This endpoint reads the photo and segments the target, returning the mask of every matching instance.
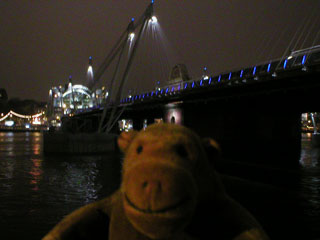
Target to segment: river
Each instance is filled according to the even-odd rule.
[[[83,205],[105,197],[118,187],[121,174],[120,165],[120,157],[116,155],[90,156],[43,156],[42,151],[42,134],[37,132],[14,133],[10,132],[0,132],[0,239],[40,239],[64,216],[79,207]],[[319,149],[312,149],[309,135],[304,134],[302,140],[301,168],[290,187],[284,180],[277,187],[295,192],[298,196],[304,198],[298,204],[302,211],[302,214],[294,209],[289,211],[295,218],[302,219],[302,225],[310,225],[304,239],[317,239],[317,231],[320,215],[320,178]],[[257,187],[251,189],[261,189],[259,184],[255,184],[255,179],[264,184],[270,177],[265,181],[248,177],[245,181],[239,180],[225,180],[227,187],[231,194],[248,204],[251,203],[249,198],[239,194],[239,189],[248,189],[243,187],[248,185]],[[277,214],[270,213],[266,220],[267,224],[273,216],[277,219]],[[276,182],[277,174],[272,171],[272,177]],[[236,182],[240,182],[243,188],[238,188]],[[253,206],[253,211],[259,214],[259,210],[255,211],[257,206]],[[266,203],[273,200],[275,198],[269,198]],[[279,178],[287,179],[287,175]],[[231,189],[238,189],[238,193]],[[276,236],[275,231],[271,235]]]

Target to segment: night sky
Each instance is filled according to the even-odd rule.
[[[32,99],[46,101],[50,87],[66,83],[70,74],[74,83],[84,84],[86,80],[86,74],[89,56],[93,56],[94,70],[98,67],[122,32],[127,26],[132,17],[138,18],[149,4],[150,0],[66,0],[62,1],[52,0],[0,0],[0,57],[1,61],[0,70],[0,88],[5,88],[10,98]],[[242,67],[246,67],[275,58],[281,57],[287,49],[298,49],[320,44],[319,28],[320,24],[319,12],[320,8],[320,0],[258,0],[155,0],[155,12],[158,18],[162,30],[171,46],[170,55],[174,56],[172,64],[185,63],[192,78],[201,76],[203,67],[207,66],[209,72],[214,74]],[[144,82],[145,86],[149,88],[153,87],[154,81]],[[142,74],[148,74],[148,69],[144,69]],[[132,79],[129,85],[136,80]]]

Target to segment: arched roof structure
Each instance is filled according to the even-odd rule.
[[[69,89],[63,93],[63,98],[71,94],[80,94],[88,96],[90,98],[92,98],[92,94],[90,90],[86,87],[82,85],[75,85],[71,87],[73,88],[71,89],[73,90]]]

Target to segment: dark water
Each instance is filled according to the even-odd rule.
[[[0,239],[40,239],[64,216],[79,207],[108,195],[117,188],[120,177],[120,157],[115,155],[103,156],[52,156],[48,157],[42,155],[42,133],[20,133],[0,132]],[[244,179],[224,179],[228,191],[251,209],[266,226],[267,230],[271,231],[271,236],[277,236],[277,231],[281,231],[282,227],[293,219],[297,224],[288,229],[293,233],[289,236],[295,236],[296,227],[301,229],[299,239],[317,239],[320,213],[320,179],[319,150],[311,147],[310,136],[304,135],[302,143],[303,147],[301,157],[301,167],[299,171],[287,174],[277,170],[265,170],[259,171],[253,167],[233,164],[234,171],[246,173],[238,176]],[[289,200],[281,196],[286,191],[294,193]],[[270,183],[277,186],[277,191],[268,185],[264,186],[263,183]],[[258,206],[260,202],[270,208]],[[286,229],[279,236],[285,236]],[[232,168],[228,168],[228,173],[232,173]],[[306,231],[304,238],[300,235]],[[251,197],[253,192],[257,198]],[[256,180],[262,184],[255,184]],[[287,239],[295,239],[291,237]]]
[[[83,205],[96,200],[111,193],[118,185],[118,180],[120,177],[119,158],[112,156],[83,156],[65,157],[61,156],[49,157],[43,156],[41,151],[42,145],[42,137],[41,133],[20,133],[0,132],[0,239],[40,239],[65,215]]]

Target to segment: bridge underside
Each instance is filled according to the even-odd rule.
[[[233,161],[240,161],[289,168],[294,168],[299,166],[301,143],[301,113],[305,112],[320,111],[319,97],[320,87],[320,75],[319,70],[308,74],[303,73],[303,82],[300,75],[293,72],[293,77],[287,76],[249,84],[221,88],[217,87],[206,89],[200,89],[187,93],[182,93],[173,97],[164,97],[153,100],[127,105],[120,119],[131,119],[136,130],[142,129],[145,120],[150,124],[157,119],[162,119],[166,122],[171,122],[173,116],[175,121],[193,129],[202,137],[211,137],[217,140],[221,145],[224,157]],[[96,122],[100,113],[84,115],[73,118],[73,122],[85,119],[91,119],[91,123]],[[118,131],[116,125],[113,130]]]
[[[250,103],[239,102],[238,104],[226,104],[222,107],[215,108],[212,104],[207,104],[200,106],[196,104],[184,107],[184,121],[185,125],[197,131],[200,136],[207,137],[211,137],[217,140],[221,145],[224,157],[234,161],[242,161],[263,164],[282,166],[289,166],[293,167],[297,166],[300,157],[301,139],[301,115],[299,112],[287,111],[264,111],[262,106],[253,106],[256,104],[249,105]],[[241,107],[244,104],[249,104],[246,108]]]
[[[141,129],[143,120],[148,118],[148,123],[153,122],[153,119],[162,117],[165,121],[169,122],[172,116],[176,115],[172,109],[179,109],[182,115],[182,124],[193,129],[202,137],[211,137],[217,140],[221,145],[224,157],[236,161],[243,161],[258,164],[265,164],[288,168],[294,168],[299,166],[301,143],[301,113],[320,111],[320,82],[319,71],[303,76],[303,82],[297,74],[292,77],[279,78],[274,80],[236,87],[214,89],[210,92],[205,93],[200,90],[191,94],[176,98],[174,102],[167,102],[159,100],[158,104],[152,104],[143,103],[132,106],[132,110],[126,112],[124,118],[135,119],[135,128]]]
[[[181,113],[182,117],[181,123],[197,132],[202,137],[210,137],[216,139],[222,148],[224,158],[234,161],[239,161],[293,168],[298,167],[300,157],[301,139],[301,112],[288,109],[279,105],[277,109],[272,108],[266,109],[266,105],[273,104],[266,100],[266,102],[246,100],[242,99],[235,103],[234,101],[214,102],[200,103],[202,102],[183,102],[172,105],[161,106],[148,109],[135,109],[131,115],[129,110],[122,118],[133,120],[135,129],[141,129],[143,125],[143,121],[147,118],[148,123],[153,123],[155,119],[163,118],[168,123],[173,115],[177,120],[177,115]]]

